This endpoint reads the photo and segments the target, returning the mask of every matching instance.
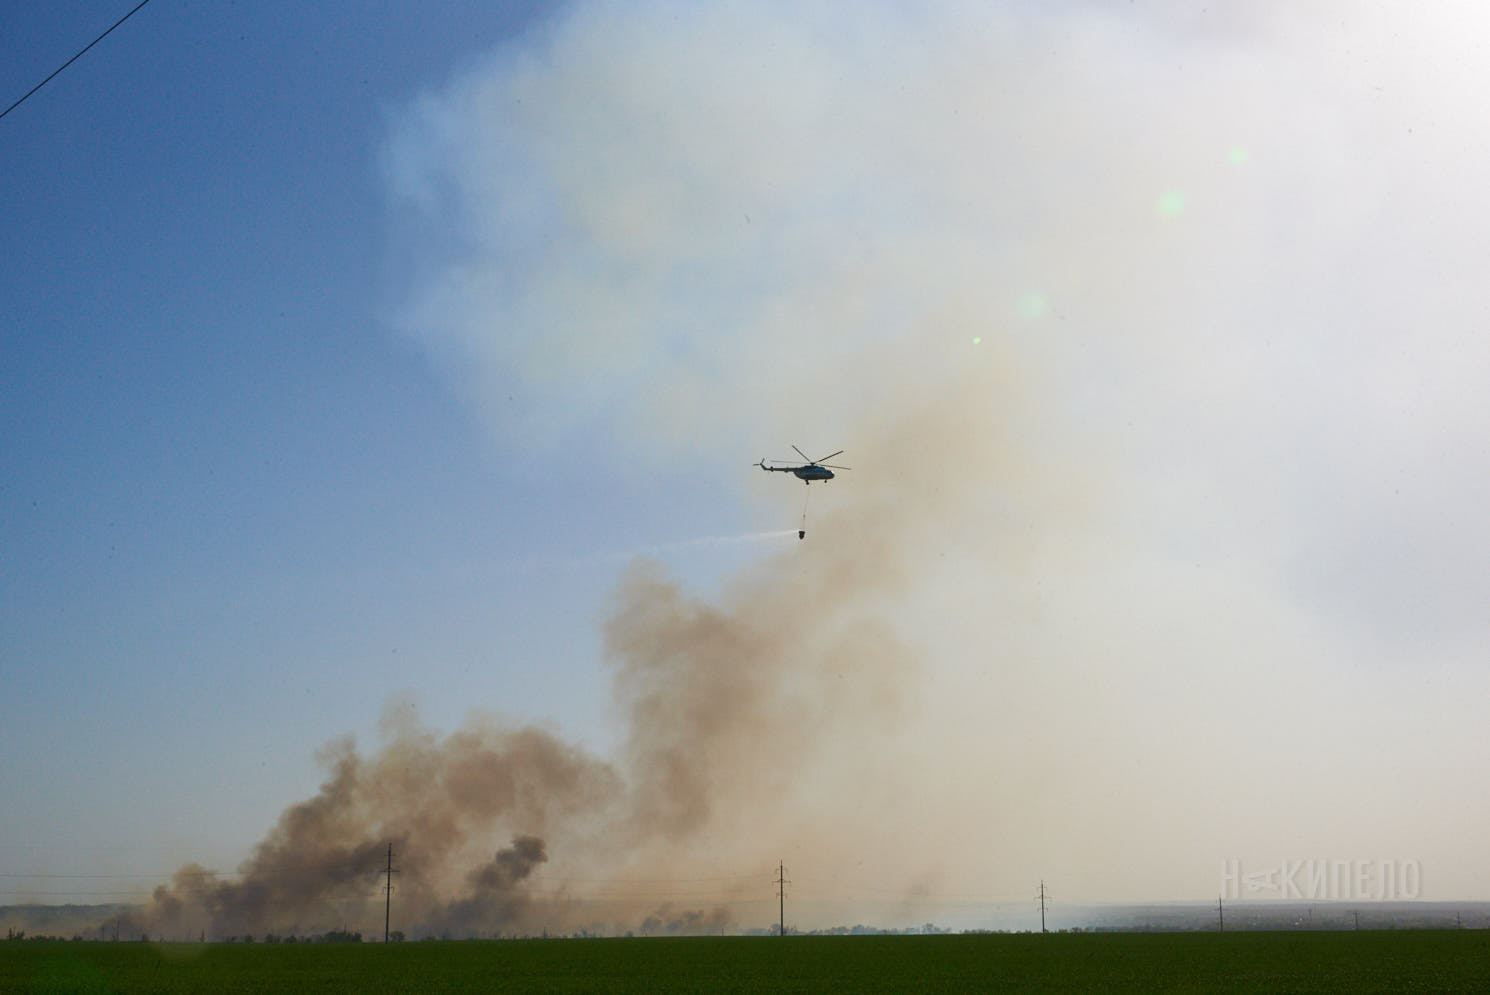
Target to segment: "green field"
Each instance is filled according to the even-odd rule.
[[[924,992],[1008,990],[1085,990],[1148,992],[1206,990],[1276,992],[1490,990],[1490,931],[1403,931],[1351,932],[1147,933],[544,940],[285,945],[11,942],[0,944],[0,992],[399,992],[554,991],[720,992],[787,991]]]

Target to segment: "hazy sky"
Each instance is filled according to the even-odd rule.
[[[1490,574],[1486,305],[1487,18],[1474,3],[1391,4],[635,3],[262,6],[191,8],[156,0],[0,123],[0,294],[4,341],[0,397],[0,900],[97,901],[151,887],[186,859],[231,872],[288,806],[317,792],[321,746],[348,733],[371,755],[413,707],[436,739],[464,725],[537,723],[617,770],[637,809],[669,807],[657,759],[688,755],[708,813],[653,839],[629,822],[627,866],[766,876],[780,858],[827,921],[856,921],[876,901],[917,922],[949,898],[1024,902],[1042,876],[1063,901],[1214,898],[1225,860],[1261,869],[1287,859],[1417,861],[1425,899],[1486,898]],[[82,1],[13,11],[0,20],[0,96],[12,101],[128,9]],[[854,467],[811,493],[807,541],[794,539],[806,489],[748,464],[796,446]],[[646,703],[654,676],[693,689],[659,712]],[[530,828],[497,822],[487,852]]]

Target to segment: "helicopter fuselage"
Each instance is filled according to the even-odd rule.
[[[825,464],[825,460],[841,455],[842,449],[830,455],[816,461],[809,460],[801,465],[769,465],[767,460],[763,459],[755,465],[768,472],[786,472],[791,473],[808,485],[813,481],[824,481],[836,479],[831,464]],[[807,457],[797,447],[793,446],[805,461]],[[789,461],[771,460],[770,463],[784,463]],[[850,469],[839,465],[836,469]]]

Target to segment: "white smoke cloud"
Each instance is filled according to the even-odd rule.
[[[1432,897],[1482,893],[1489,884],[1476,853],[1490,814],[1455,773],[1490,758],[1473,711],[1488,687],[1478,656],[1487,599],[1487,412],[1478,395],[1490,366],[1481,299],[1485,70],[1473,47],[1484,18],[1467,3],[1403,11],[1386,4],[1125,5],[899,4],[579,3],[407,113],[389,152],[389,174],[422,251],[408,325],[481,405],[506,444],[599,436],[628,456],[759,457],[806,425],[857,461],[811,540],[823,559],[783,558],[770,567],[787,594],[767,597],[749,573],[720,610],[749,632],[769,614],[804,626],[820,605],[828,633],[800,651],[808,677],[867,716],[856,740],[815,739],[779,809],[725,809],[733,836],[705,835],[716,852],[744,860],[789,839],[825,878],[888,874],[896,884],[1021,895],[1036,875],[1067,880],[1066,898],[1207,897],[1223,858],[1374,855],[1420,859]],[[914,650],[915,665],[854,674],[851,633],[873,622]],[[721,752],[780,730],[781,714],[755,714]]]

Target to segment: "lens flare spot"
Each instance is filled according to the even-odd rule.
[[[1029,320],[1041,318],[1047,313],[1049,305],[1047,299],[1044,294],[1037,292],[1028,292],[1022,296],[1018,303],[1017,308],[1020,317]]]
[[[982,339],[980,336],[974,336],[971,340],[972,344],[977,345],[981,343]]]
[[[1233,146],[1228,150],[1227,157],[1229,163],[1239,166],[1245,164],[1248,156],[1246,148],[1241,146]]]
[[[1158,203],[1158,211],[1161,216],[1167,218],[1176,217],[1183,212],[1186,206],[1186,199],[1184,193],[1177,191],[1168,191],[1161,196]]]

